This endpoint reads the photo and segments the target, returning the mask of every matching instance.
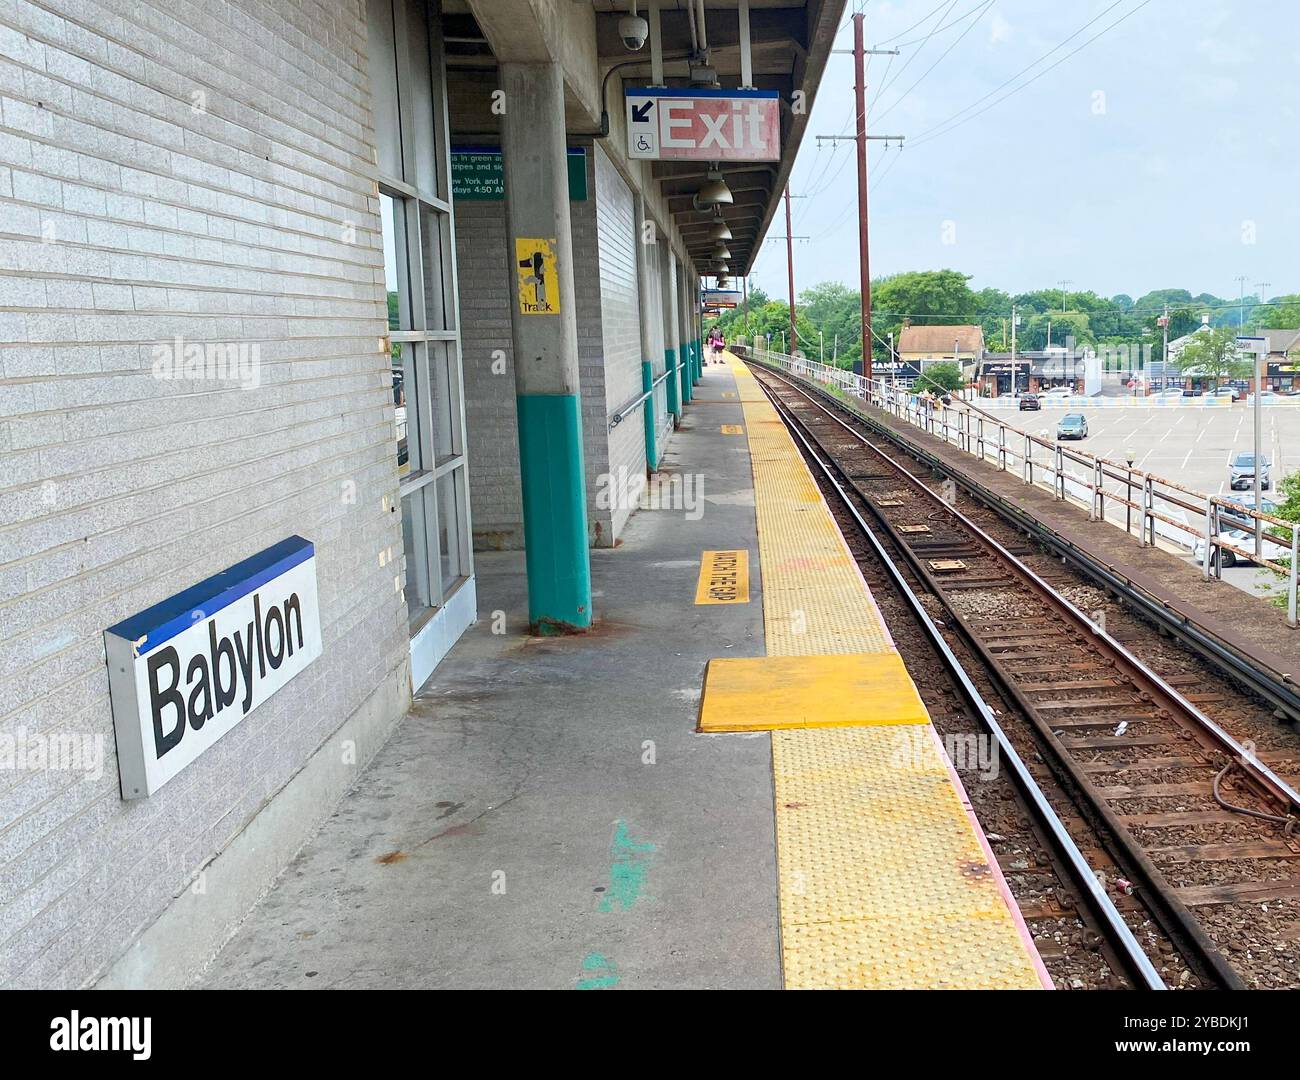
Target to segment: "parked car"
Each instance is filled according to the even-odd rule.
[[[1238,523],[1249,531],[1254,529],[1254,518],[1244,511],[1254,510],[1255,506],[1254,494],[1250,493],[1234,499],[1232,503],[1219,505],[1220,522],[1225,527],[1234,527]],[[1274,514],[1276,510],[1276,503],[1266,498],[1261,498],[1259,508],[1261,513]]]
[[[1041,395],[1044,398],[1053,400],[1072,397],[1074,392],[1071,389],[1063,387],[1056,387],[1048,390]]]
[[[1256,473],[1256,461],[1253,452],[1238,452],[1230,464],[1229,486],[1231,490],[1245,490],[1253,487]],[[1266,457],[1261,457],[1259,472],[1261,490],[1268,490],[1270,486],[1270,463]]]
[[[1251,553],[1254,547],[1254,530],[1252,526],[1246,529],[1234,528],[1222,530],[1217,535],[1218,539]],[[1265,533],[1263,537],[1262,553],[1264,558],[1275,561],[1290,557],[1290,544],[1281,542]],[[1227,568],[1237,565],[1254,565],[1253,558],[1217,546],[1211,560],[1217,563],[1221,561],[1222,567]],[[1205,538],[1198,538],[1193,551],[1193,558],[1199,563],[1203,564],[1205,556]]]
[[[1026,393],[1019,397],[1018,408],[1020,411],[1035,410],[1041,410],[1042,406],[1040,398],[1036,394],[1030,393]]]
[[[1072,439],[1082,439],[1088,437],[1088,424],[1087,419],[1083,414],[1073,413],[1062,416],[1057,426],[1057,440]]]
[[[1236,401],[1240,399],[1241,393],[1238,389],[1230,386],[1222,386],[1205,392],[1203,397],[1209,399],[1227,399],[1230,401]]]
[[[1260,395],[1261,404],[1266,405],[1276,401],[1281,400],[1283,396],[1273,391],[1265,390]],[[1253,406],[1255,402],[1255,393],[1250,393],[1247,398],[1247,404]]]

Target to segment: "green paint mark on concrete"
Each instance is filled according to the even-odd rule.
[[[600,912],[611,912],[617,908],[624,911],[629,910],[642,896],[649,867],[649,857],[657,848],[649,841],[639,842],[632,839],[625,821],[620,820],[615,823],[609,891],[602,897],[599,907]]]
[[[592,952],[583,959],[582,967],[584,972],[604,972],[604,974],[590,974],[579,977],[575,985],[576,990],[595,990],[612,989],[620,980],[613,963],[600,953]]]

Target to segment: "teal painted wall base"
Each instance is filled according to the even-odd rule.
[[[682,372],[681,387],[683,401],[689,403],[693,398],[692,384],[693,380],[692,373],[694,365],[693,342],[686,342],[682,345],[686,353]]]
[[[539,634],[562,634],[587,629],[593,622],[580,401],[578,395],[521,395],[517,397],[518,429],[530,629]]]
[[[645,437],[645,446],[647,470],[652,472],[657,467],[658,461],[656,450],[655,403],[653,391],[643,404],[643,422]],[[643,361],[642,369],[643,373],[643,391],[652,391],[654,375],[653,364],[648,361]]]
[[[680,418],[681,412],[681,407],[679,399],[679,381],[677,351],[668,347],[665,351],[665,364],[669,375],[665,383],[667,391],[667,410],[675,418]]]

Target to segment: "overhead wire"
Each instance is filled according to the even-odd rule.
[[[953,130],[987,111],[1027,87],[1149,4],[1152,0],[1142,0],[1136,6],[1102,29],[1065,55],[1027,80],[991,102],[983,108],[959,120],[961,116],[1015,82],[1082,33],[1126,0],[1116,0],[1101,12],[1048,51],[994,89],[945,119],[933,125],[915,137],[912,142],[913,146],[920,145]]]

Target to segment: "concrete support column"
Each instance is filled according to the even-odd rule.
[[[696,362],[692,380],[697,381],[702,378],[704,338],[702,324],[702,315],[699,302],[700,281],[698,277],[692,277],[691,314]]]
[[[695,327],[690,318],[690,292],[695,277],[693,273],[685,274],[685,280],[682,284],[682,298],[681,311],[682,325],[685,329],[686,361],[681,370],[681,400],[688,402],[694,398],[695,370],[699,364],[699,344],[695,339]]]
[[[651,302],[652,292],[660,287],[652,260],[652,252],[659,243],[656,224],[646,213],[645,198],[640,193],[636,197],[635,225],[637,232],[637,275],[638,313],[644,392],[649,392],[642,409],[647,472],[653,473],[658,463],[653,385],[655,373],[654,354],[657,350],[652,320],[656,316]]]
[[[559,633],[591,626],[592,618],[576,319],[565,132],[565,99],[559,63],[506,63],[500,65],[500,84],[505,96],[502,139],[512,329],[530,625],[538,633]]]
[[[665,361],[668,377],[666,381],[667,393],[667,409],[672,416],[674,427],[681,418],[680,384],[678,367],[681,353],[681,344],[679,332],[679,266],[674,251],[665,246],[662,264],[662,281],[664,344]]]
[[[686,403],[692,400],[691,383],[691,372],[695,362],[693,352],[691,328],[689,318],[690,306],[689,297],[692,274],[688,264],[679,264],[677,299],[678,299],[678,329],[681,354],[680,381],[681,401]]]

